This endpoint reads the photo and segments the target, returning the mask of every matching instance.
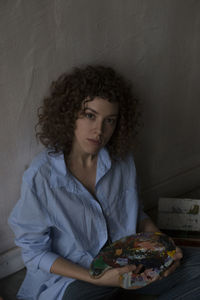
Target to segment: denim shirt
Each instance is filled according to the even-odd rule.
[[[61,300],[66,288],[74,279],[50,273],[50,268],[56,259],[61,256],[86,268],[90,267],[91,262],[106,242],[109,236],[112,242],[124,236],[136,233],[137,220],[146,217],[141,208],[138,200],[135,165],[132,156],[128,156],[123,160],[111,161],[107,150],[104,148],[99,151],[98,157],[95,189],[96,200],[91,194],[70,172],[66,166],[63,154],[51,154],[46,150],[38,155],[24,174],[21,190],[21,196],[9,217],[9,223],[16,236],[15,242],[22,250],[22,256],[27,269],[26,276],[18,293],[18,299],[35,300]]]

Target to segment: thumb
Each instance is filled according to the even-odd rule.
[[[138,268],[134,265],[127,265],[123,267],[120,267],[119,270],[119,275],[123,275],[124,273],[128,273],[136,270]]]
[[[176,252],[173,258],[175,260],[179,260],[183,258],[183,254],[181,249],[178,247],[176,247]]]

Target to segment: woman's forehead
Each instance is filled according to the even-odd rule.
[[[91,109],[97,112],[98,113],[102,112],[106,112],[110,114],[118,114],[119,108],[119,104],[116,102],[110,102],[106,99],[100,97],[96,97],[92,100],[84,100],[83,103],[83,108],[86,109]]]

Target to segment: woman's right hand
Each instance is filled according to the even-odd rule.
[[[108,269],[101,277],[97,278],[92,277],[89,273],[89,270],[81,266],[61,257],[58,257],[54,262],[51,267],[51,270],[50,268],[51,273],[57,274],[63,276],[70,277],[79,280],[85,281],[96,285],[103,286],[118,287],[122,287],[122,283],[119,276],[133,271],[135,274],[139,273],[142,267],[142,265],[137,266],[133,265],[127,265],[123,267]]]
[[[141,265],[136,267],[135,265],[127,265],[123,267],[110,269],[105,272],[101,277],[96,279],[94,278],[93,277],[91,283],[102,286],[123,287],[121,285],[120,276],[126,273],[133,272],[138,274],[142,267]]]

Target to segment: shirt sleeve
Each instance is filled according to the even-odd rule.
[[[15,234],[15,242],[17,246],[21,247],[22,251],[22,257],[26,266],[34,272],[36,272],[39,268],[49,273],[51,267],[53,263],[59,256],[51,251],[51,223],[47,212],[45,208],[43,207],[41,199],[38,198],[36,194],[30,186],[23,180],[21,191],[21,196],[19,200],[10,215],[8,222],[11,228]]]

